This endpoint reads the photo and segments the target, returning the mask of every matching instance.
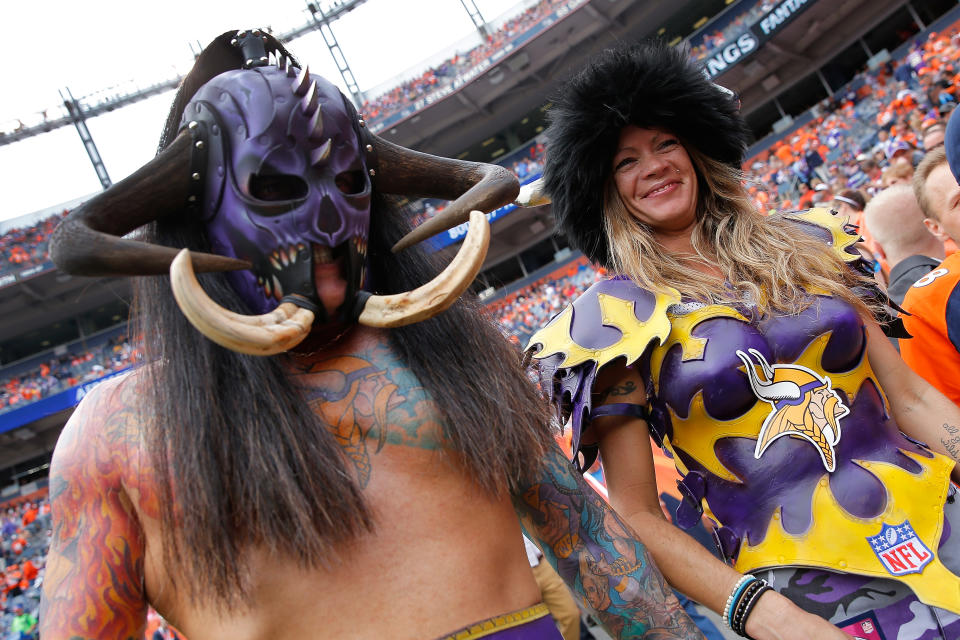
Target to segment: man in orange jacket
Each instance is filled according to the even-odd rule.
[[[904,296],[903,307],[910,315],[903,316],[904,326],[914,338],[901,341],[901,355],[910,367],[953,401],[960,406],[960,285],[960,254],[954,253],[933,270],[913,284]],[[925,223],[933,234],[942,240],[960,238],[960,186],[956,177],[960,174],[960,120],[953,116],[949,122],[945,146],[931,151],[919,165],[914,181],[914,189],[925,216]]]

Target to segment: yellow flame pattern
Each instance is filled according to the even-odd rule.
[[[865,519],[854,517],[843,509],[831,492],[827,474],[820,480],[812,496],[813,526],[804,534],[794,535],[784,531],[779,510],[775,512],[762,543],[752,545],[745,539],[734,567],[743,572],[768,567],[795,565],[827,568],[864,575],[898,580],[911,588],[924,604],[960,612],[960,580],[943,565],[936,553],[943,528],[943,506],[949,486],[949,478],[953,462],[938,454],[932,459],[904,451],[923,468],[917,475],[895,465],[883,462],[856,460],[859,465],[879,478],[887,490],[887,507],[877,518]],[[896,577],[889,573],[874,553],[867,538],[879,534],[883,523],[898,524],[908,519],[917,536],[934,552],[934,559],[919,573]],[[898,496],[911,496],[906,503],[894,499]]]
[[[637,320],[634,310],[635,301],[625,300],[606,294],[598,294],[598,300],[601,310],[602,324],[621,330],[622,337],[610,346],[598,349],[591,349],[580,346],[571,337],[570,330],[573,317],[573,307],[568,306],[546,326],[531,337],[527,350],[538,344],[543,348],[532,357],[540,359],[559,353],[565,356],[559,367],[564,368],[571,367],[590,361],[596,362],[599,367],[621,356],[626,357],[628,366],[640,357],[655,338],[660,344],[670,333],[670,321],[666,313],[667,307],[679,301],[680,295],[674,290],[664,293],[657,294],[654,308],[649,319],[642,322]]]

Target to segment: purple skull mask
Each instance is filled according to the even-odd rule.
[[[201,128],[195,156],[194,180],[203,180],[202,219],[214,253],[251,261],[253,269],[228,273],[229,281],[254,314],[263,314],[275,308],[283,298],[294,299],[302,306],[315,306],[318,323],[351,321],[356,297],[363,286],[365,256],[370,220],[371,186],[366,156],[373,148],[360,142],[357,115],[333,83],[291,67],[266,66],[222,73],[199,89],[185,109],[181,127]]]

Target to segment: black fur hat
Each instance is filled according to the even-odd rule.
[[[552,209],[558,224],[573,245],[596,263],[609,266],[609,253],[603,229],[602,216],[604,185],[612,170],[611,163],[622,128],[630,124],[641,127],[659,126],[670,130],[687,147],[694,147],[707,156],[740,168],[749,137],[749,132],[730,93],[710,82],[682,49],[670,46],[659,40],[650,40],[628,47],[606,50],[564,86],[549,112],[548,147],[544,172],[544,187],[552,202]]]

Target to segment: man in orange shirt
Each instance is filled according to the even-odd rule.
[[[914,338],[901,341],[901,355],[910,367],[953,401],[960,406],[960,285],[960,254],[954,253],[942,262],[938,267],[916,282],[906,293],[902,306],[910,314],[903,317],[904,327]],[[945,147],[935,149],[926,156],[918,168],[914,180],[915,193],[925,216],[924,222],[933,234],[942,240],[960,238],[960,187],[956,178],[960,164],[960,120],[952,117],[947,130]]]

